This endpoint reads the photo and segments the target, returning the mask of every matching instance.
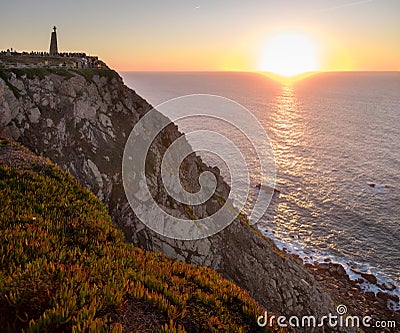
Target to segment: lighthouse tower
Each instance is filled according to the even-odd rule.
[[[51,35],[50,50],[49,52],[51,56],[58,55],[57,37],[56,31],[56,27],[54,25],[53,30],[53,31]]]

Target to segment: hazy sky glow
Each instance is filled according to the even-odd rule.
[[[105,1],[47,0],[39,1],[17,0],[2,0],[0,7],[0,49],[13,48],[17,50],[48,50],[52,25],[58,26],[59,51],[83,51],[96,55],[118,70],[153,70],[157,71],[206,70],[229,70],[252,71],[262,70],[266,61],[265,49],[269,49],[267,44],[279,34],[297,34],[312,41],[320,70],[400,70],[400,0],[304,0],[266,0],[237,1],[193,0],[143,1],[127,0]]]

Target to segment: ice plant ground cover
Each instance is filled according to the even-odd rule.
[[[213,331],[256,332],[281,331],[281,329],[257,327],[257,317],[264,311],[248,294],[209,268],[195,266],[173,260],[155,252],[147,252],[124,242],[123,234],[114,227],[104,205],[88,190],[84,188],[69,174],[62,171],[48,160],[34,155],[25,148],[1,138],[0,152],[0,330],[6,332],[22,331],[31,332],[89,332],[101,332],[148,329],[160,332],[200,332]]]

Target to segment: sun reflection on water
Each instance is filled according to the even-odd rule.
[[[300,110],[293,86],[288,84],[286,85],[282,85],[282,90],[280,95],[276,96],[275,108],[272,120],[275,126],[272,129],[278,142],[282,144],[291,145],[299,143],[302,138],[304,129],[299,126]]]
[[[278,187],[284,188],[276,204],[273,217],[275,232],[283,234],[285,238],[296,239],[299,243],[303,245],[309,242],[313,236],[312,226],[299,215],[299,207],[311,211],[313,210],[313,201],[309,199],[309,194],[300,182],[304,174],[314,166],[314,160],[307,158],[307,149],[310,145],[304,111],[300,102],[297,98],[294,85],[290,83],[282,84],[280,93],[275,96],[274,109],[271,118],[272,125],[271,128],[276,161],[278,168]],[[284,172],[286,177],[279,177],[279,172]],[[301,154],[296,154],[295,151],[301,151]],[[302,227],[307,222],[307,226]]]

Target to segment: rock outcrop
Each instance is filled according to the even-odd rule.
[[[115,223],[124,231],[127,240],[145,249],[158,250],[169,256],[195,264],[210,266],[250,292],[252,296],[268,309],[287,315],[323,315],[335,312],[330,296],[323,292],[312,276],[300,262],[278,250],[272,241],[264,237],[246,223],[245,219],[238,218],[222,232],[205,239],[194,241],[181,241],[165,238],[151,231],[136,218],[126,199],[121,178],[121,163],[125,142],[135,124],[151,107],[147,102],[123,84],[118,74],[110,70],[62,71],[44,69],[40,72],[31,70],[0,69],[0,134],[13,139],[28,147],[36,153],[46,156],[79,179],[81,183],[89,188],[107,205]],[[190,191],[197,191],[199,174],[206,170],[212,172],[219,181],[215,195],[203,205],[194,207],[185,206],[170,199],[162,185],[159,163],[168,145],[181,135],[172,123],[162,132],[153,145],[147,161],[152,166],[147,173],[149,186],[153,189],[157,201],[164,209],[173,214],[190,218],[200,218],[213,214],[229,194],[229,187],[220,176],[217,168],[207,167],[194,153],[186,159],[182,168],[184,186]]]

